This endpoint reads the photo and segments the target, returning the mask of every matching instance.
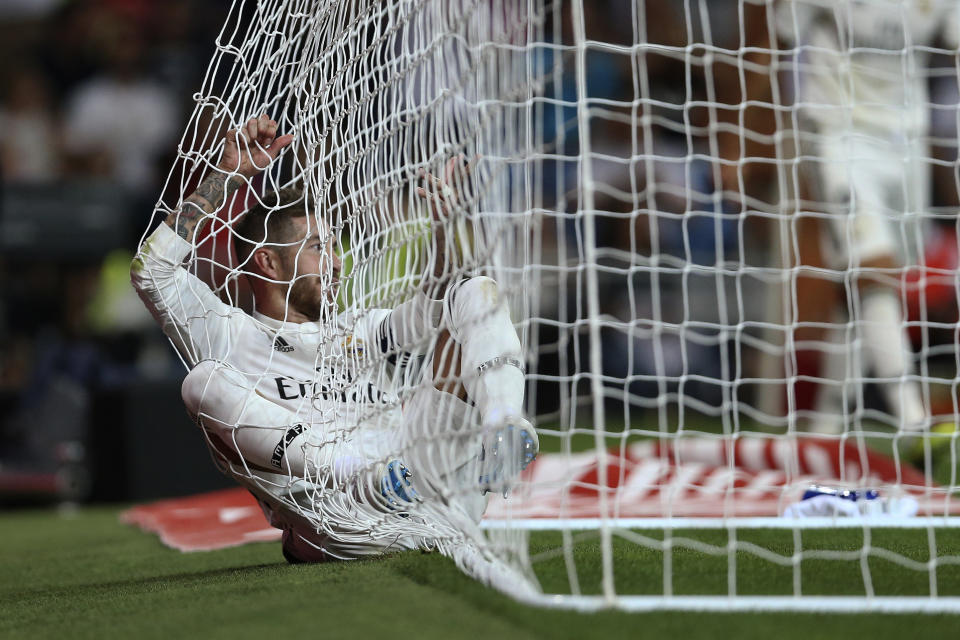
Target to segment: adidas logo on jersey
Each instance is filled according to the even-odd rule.
[[[278,335],[274,340],[273,347],[275,351],[286,353],[292,352],[294,349],[283,337]]]

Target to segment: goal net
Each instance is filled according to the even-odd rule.
[[[189,269],[238,314],[251,314],[250,265],[237,259],[235,222],[254,204],[280,211],[274,191],[296,185],[323,240],[332,240],[341,263],[337,303],[317,321],[316,378],[289,383],[302,402],[296,416],[313,435],[299,443],[308,461],[303,477],[265,472],[210,443],[216,463],[293,523],[337,544],[379,549],[434,548],[452,557],[466,572],[526,602],[567,607],[960,611],[957,397],[957,17],[955,2],[931,0],[608,0],[328,0],[234,0],[154,218],[170,215],[217,165],[226,131],[266,112],[295,140],[275,163],[232,195],[196,240]],[[504,494],[490,498],[481,524],[462,506],[479,495],[476,469],[461,454],[482,436],[477,417],[423,402],[443,324],[388,354],[350,341],[381,310],[441,297],[449,283],[480,274],[495,279],[523,345],[526,370],[525,406],[539,433],[541,453]],[[370,489],[372,471],[403,458],[420,496],[403,505]],[[272,355],[253,367],[237,342],[212,359],[238,372],[249,388],[281,376]],[[418,196],[417,187],[455,166],[447,205]],[[356,464],[310,464],[347,442]],[[356,381],[376,379],[384,395],[361,397]]]

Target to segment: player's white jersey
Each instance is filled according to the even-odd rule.
[[[940,37],[944,46],[956,49],[958,37],[958,0],[776,0],[776,22],[780,39],[786,46],[797,47],[797,99],[805,117],[825,129],[859,129],[910,137],[919,135],[927,129],[929,109],[926,68],[929,56],[927,49],[936,46]]]
[[[294,414],[298,421],[329,428],[346,428],[374,420],[382,426],[399,423],[400,404],[387,360],[391,347],[386,344],[390,310],[375,309],[366,311],[359,317],[343,313],[332,324],[280,322],[257,313],[250,315],[224,302],[200,280],[183,268],[183,262],[192,251],[191,246],[166,225],[160,225],[144,245],[133,269],[134,284],[147,306],[190,366],[204,360],[223,362],[246,377],[249,385],[257,394]]]

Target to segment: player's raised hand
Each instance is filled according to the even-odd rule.
[[[420,169],[419,174],[425,185],[417,187],[416,193],[431,205],[431,211],[435,220],[441,220],[447,217],[456,209],[461,197],[468,189],[468,178],[473,167],[473,162],[466,162],[462,154],[449,159],[446,163],[442,178]]]
[[[222,172],[239,174],[247,178],[251,178],[268,167],[284,148],[292,142],[294,136],[289,134],[277,136],[278,123],[265,113],[256,118],[251,118],[242,126],[227,132],[223,154],[218,167]]]
[[[451,242],[447,240],[447,227],[457,224],[453,219],[455,213],[462,212],[461,201],[472,197],[469,178],[473,163],[465,161],[464,155],[459,155],[448,160],[444,167],[443,176],[439,177],[420,169],[419,175],[424,186],[418,186],[415,193],[426,201],[431,212],[432,230],[432,274],[436,289],[430,293],[435,297],[443,295],[450,275],[456,266],[460,252],[455,241]]]

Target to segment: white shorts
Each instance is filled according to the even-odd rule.
[[[831,244],[824,247],[830,269],[856,269],[866,261],[889,256],[904,263],[916,257],[922,246],[922,221],[927,210],[931,185],[929,153],[923,140],[918,137],[909,140],[888,135],[822,127],[807,123],[803,128],[801,150],[803,170],[817,208],[830,214]]]
[[[351,451],[359,459],[400,459],[411,472],[413,486],[425,500],[436,499],[436,491],[443,491],[445,504],[468,522],[479,523],[487,504],[487,497],[481,494],[479,487],[478,457],[480,452],[480,429],[475,410],[457,397],[428,386],[417,391],[404,406],[401,428],[359,427],[350,440],[337,446],[339,456]],[[361,514],[359,518],[340,518],[323,512],[328,501],[316,499],[321,494],[315,481],[326,483],[321,477],[293,482],[289,476],[234,468],[229,473],[255,495],[271,525],[284,531],[284,548],[303,562],[350,559],[392,551],[431,547],[433,542],[424,536],[395,534],[397,530],[402,531],[407,521],[387,513],[376,513],[373,520],[388,520],[383,530],[393,533],[381,535],[377,529],[369,531],[364,528],[362,508],[345,507],[342,513]],[[349,505],[350,501],[342,497],[331,501],[336,506]]]

